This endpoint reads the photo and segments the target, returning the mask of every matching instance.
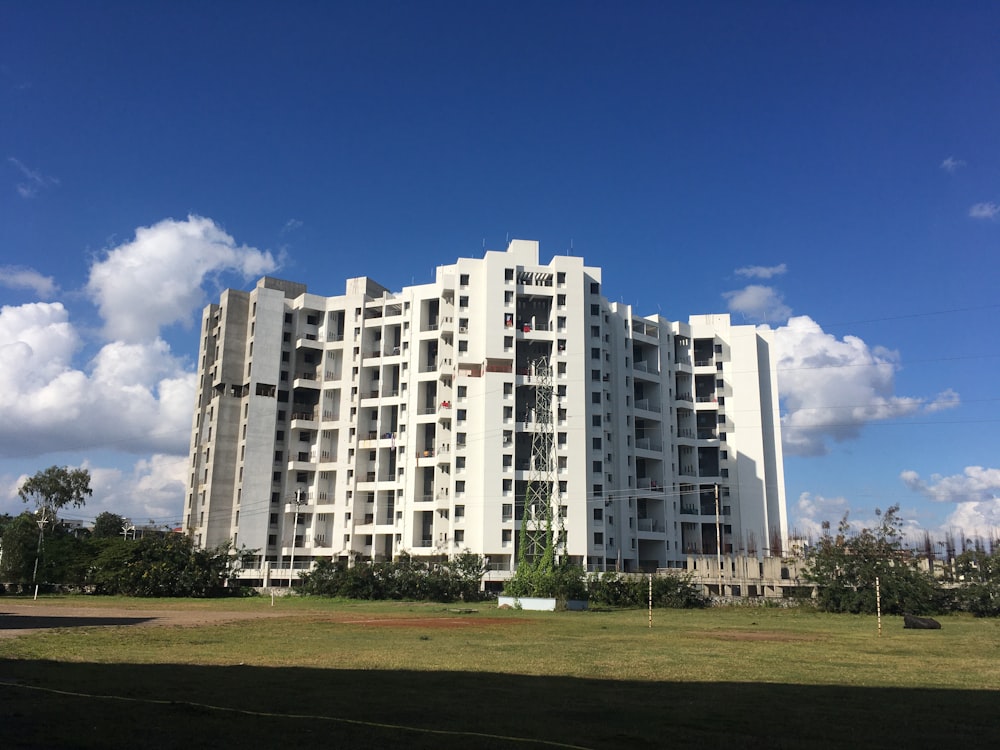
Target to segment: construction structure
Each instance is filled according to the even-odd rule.
[[[519,544],[537,544],[543,530],[557,536],[559,552],[592,571],[632,572],[686,567],[688,555],[743,554],[759,558],[781,553],[787,531],[775,366],[771,331],[732,325],[728,315],[698,315],[684,322],[635,315],[630,306],[609,301],[601,289],[601,270],[574,256],[556,256],[542,266],[537,242],[514,240],[507,249],[437,267],[434,282],[392,292],[366,277],[348,279],[343,296],[312,295],[303,284],[263,277],[252,291],[228,290],[204,310],[184,525],[202,547],[229,542],[253,551],[241,575],[261,584],[289,583],[320,559],[390,559],[402,554],[439,560],[467,550],[486,556],[493,579],[508,578],[517,563]]]

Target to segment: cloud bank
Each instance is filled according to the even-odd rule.
[[[196,377],[191,362],[175,355],[159,333],[169,325],[189,323],[206,301],[206,282],[235,274],[241,281],[274,271],[278,265],[271,253],[239,244],[210,219],[191,215],[186,221],[168,220],[136,230],[134,239],[109,250],[93,262],[86,290],[104,322],[95,354],[86,361],[78,361],[90,334],[71,320],[70,310],[60,301],[42,301],[0,308],[0,457],[24,459],[55,453],[129,453],[144,456],[128,471],[89,465],[95,497],[86,507],[88,517],[105,510],[131,515],[136,522],[180,516]],[[0,283],[11,288],[31,289],[42,299],[59,291],[53,280],[29,269],[9,267],[0,270]],[[16,489],[26,477],[7,478],[7,510],[17,512]]]

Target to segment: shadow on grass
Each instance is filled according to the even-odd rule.
[[[135,625],[151,621],[157,618],[145,617],[103,617],[81,616],[39,616],[0,612],[0,630],[26,630],[96,626],[112,626]]]
[[[700,748],[883,748],[909,745],[970,748],[1000,746],[997,692],[848,687],[753,683],[657,683],[461,672],[369,671],[320,669],[71,663],[0,659],[0,743],[5,748],[98,748],[283,747],[484,749],[520,747],[653,748],[688,746]]]

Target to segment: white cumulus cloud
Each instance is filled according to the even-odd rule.
[[[781,275],[787,272],[787,265],[784,263],[774,266],[748,266],[739,268],[735,270],[736,275],[752,278],[768,279],[778,275]]]
[[[743,289],[727,292],[722,295],[728,301],[728,308],[731,313],[742,315],[749,321],[764,323],[779,323],[788,319],[792,312],[791,308],[784,304],[782,296],[773,287],[760,285],[749,285]]]
[[[928,480],[923,480],[916,471],[908,470],[902,472],[900,478],[907,487],[934,501],[955,503],[993,501],[1000,497],[1000,469],[977,466],[967,466],[961,474],[946,476],[932,474]]]
[[[276,266],[270,253],[239,245],[210,219],[190,216],[186,221],[168,220],[136,230],[135,239],[109,251],[92,265],[88,290],[104,316],[106,338],[89,361],[77,361],[83,338],[61,302],[40,302],[0,308],[0,456],[25,457],[60,451],[111,450],[132,453],[155,452],[182,455],[187,451],[195,387],[192,364],[174,355],[159,333],[163,326],[190,320],[206,299],[203,286],[210,275],[232,272],[244,276],[268,273]]]
[[[25,289],[33,291],[42,300],[49,299],[55,295],[58,289],[52,276],[46,276],[33,269],[16,266],[0,266],[0,286],[12,289]]]
[[[98,466],[86,461],[68,468],[84,468],[90,473],[92,494],[81,508],[66,508],[59,514],[65,518],[78,518],[89,522],[102,512],[111,512],[129,518],[137,525],[145,525],[151,520],[178,526],[181,519],[185,486],[186,459],[162,454],[154,454],[137,461],[129,468],[124,469],[106,466]],[[26,473],[15,478],[7,477],[0,479],[0,512],[15,515],[26,509],[16,491],[29,477]]]
[[[278,266],[271,253],[246,246],[238,246],[233,238],[207,217],[190,216],[184,221],[168,219],[151,226],[137,228],[134,240],[107,251],[105,257],[92,266],[87,287],[105,322],[105,332],[109,339],[136,342],[155,337],[163,326],[176,323],[190,323],[194,311],[205,305],[206,296],[202,286],[208,276],[222,272],[236,272],[249,279],[272,271]]]
[[[823,527],[824,522],[829,522],[831,528],[835,530],[842,517],[849,511],[848,501],[844,497],[829,498],[808,492],[802,492],[799,497],[792,514],[792,521],[793,531],[797,534],[815,539],[823,535],[825,531]]]
[[[996,497],[990,499],[961,502],[957,503],[955,509],[947,518],[945,524],[945,530],[959,532],[959,536],[964,539],[977,538],[983,540],[1000,539],[1000,498]]]
[[[909,416],[923,410],[938,410],[958,404],[958,395],[949,390],[930,401],[924,398],[895,395],[895,373],[898,366],[898,354],[881,347],[872,347],[858,337],[848,335],[840,339],[826,332],[807,315],[790,318],[787,324],[775,329],[778,377],[783,410],[782,427],[784,450],[791,455],[822,455],[828,452],[830,441],[838,442],[856,438],[865,424]]]
[[[186,451],[195,387],[195,377],[160,338],[134,345],[114,341],[103,346],[89,363],[81,367],[72,362],[81,341],[61,303],[36,303],[0,309],[0,454],[21,456],[107,445],[129,453],[151,450]]]

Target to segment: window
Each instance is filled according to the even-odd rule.
[[[603,508],[593,508],[593,519],[596,521],[603,521]]]
[[[566,283],[566,272],[557,272],[557,284],[562,285]]]
[[[509,282],[514,280],[514,269],[510,268],[505,268],[505,281]]]
[[[464,530],[460,529],[456,529],[454,532],[454,540],[456,544],[463,543],[464,541]]]
[[[463,287],[468,286],[470,278],[468,274],[460,274],[459,279],[459,284]]]
[[[458,456],[455,460],[456,471],[464,471],[466,467],[466,456]]]
[[[601,352],[600,348],[591,348],[591,358],[598,360],[601,358]]]
[[[469,302],[469,296],[459,296],[459,308],[464,309],[468,308]]]
[[[599,546],[603,545],[604,541],[604,537],[603,532],[594,532],[594,545]]]
[[[598,460],[592,461],[592,471],[595,473],[601,473],[603,470],[602,465],[602,461]]]
[[[591,397],[592,404],[599,405],[601,402],[601,391],[592,392]]]
[[[601,414],[594,414],[591,421],[592,427],[600,428],[602,424]],[[600,398],[600,393],[593,394],[598,397],[598,402]]]
[[[503,529],[501,533],[502,543],[504,545],[509,545],[512,540],[512,529]]]
[[[506,522],[513,520],[513,504],[508,503],[504,503],[502,506],[502,521]]]
[[[503,385],[503,394],[504,398],[510,398],[513,394],[513,384],[509,382],[505,382]],[[464,386],[460,386],[461,389]]]
[[[557,319],[557,329],[561,332],[566,330],[567,324],[567,318],[564,316],[558,316]]]
[[[510,454],[503,454],[502,459],[502,465],[504,470],[508,471],[512,468],[513,464],[513,456]]]
[[[455,482],[456,491],[456,495],[464,495],[465,489],[465,480],[459,480]]]
[[[590,313],[592,316],[599,317],[600,315],[600,305],[596,304],[592,304],[590,307]]]
[[[467,386],[459,385],[457,388],[457,398],[461,400],[467,398]]]
[[[504,495],[509,495],[513,490],[513,483],[511,479],[502,479],[502,491]]]
[[[468,341],[460,339],[458,343],[458,350],[459,354],[464,354],[468,352]]]
[[[561,308],[565,308],[567,303],[567,296],[564,294],[557,294],[557,306]]]
[[[513,336],[505,336],[503,342],[504,351],[510,351],[513,347]]]
[[[600,294],[600,284],[596,282],[592,282],[590,285],[590,294]]]
[[[596,369],[591,371],[591,377],[592,381],[601,381],[601,371]]]
[[[465,509],[464,505],[456,505],[454,511],[456,520],[464,517],[465,513]]]
[[[590,331],[591,329],[591,336],[594,338],[600,338],[600,326],[592,325]]]
[[[514,293],[511,291],[505,291],[504,296],[504,301],[505,305],[509,305],[513,304],[514,298]]]
[[[718,343],[714,345],[714,351],[717,355],[722,353],[722,345]]]
[[[601,450],[602,446],[602,438],[598,436],[592,438],[592,448],[596,450]]]

